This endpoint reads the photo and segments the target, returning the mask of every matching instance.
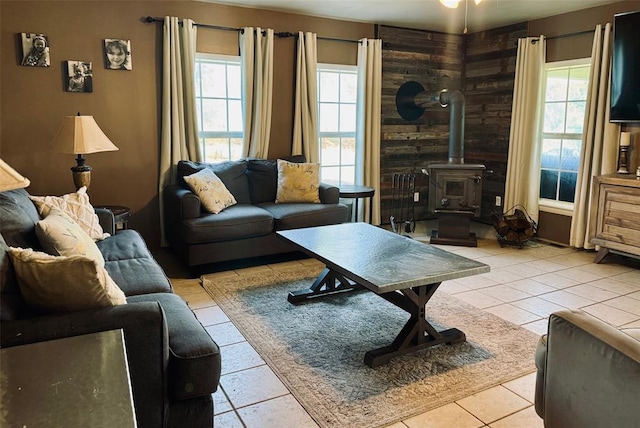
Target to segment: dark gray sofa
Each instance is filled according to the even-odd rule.
[[[249,158],[243,160],[212,164],[181,161],[177,165],[178,184],[166,187],[164,191],[164,214],[165,234],[174,252],[190,266],[296,251],[292,245],[277,237],[275,231],[342,223],[348,220],[349,208],[339,202],[339,191],[337,187],[320,183],[320,203],[296,203],[276,204],[277,180],[277,165],[275,160]],[[238,203],[217,214],[208,213],[202,209],[199,198],[190,190],[183,178],[204,168],[209,168],[218,176],[233,195]],[[292,162],[304,162],[304,157],[297,156],[285,159]]]
[[[112,236],[96,243],[104,257],[106,270],[127,296],[127,304],[123,305],[59,314],[41,314],[28,307],[23,300],[6,250],[8,246],[30,248],[41,251],[35,232],[35,225],[39,220],[38,212],[24,189],[0,192],[0,347],[7,347],[115,329],[123,329],[138,427],[213,427],[213,403],[211,394],[217,389],[221,368],[221,360],[219,348],[184,301],[174,293],[170,282],[161,268],[151,255],[142,237],[135,230],[120,230],[116,234],[113,216],[109,211],[97,209],[101,225]]]

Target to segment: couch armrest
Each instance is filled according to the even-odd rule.
[[[327,204],[335,204],[339,203],[339,188],[333,185],[328,184],[324,183],[320,183],[319,192],[319,196],[322,203]]]
[[[571,311],[567,310],[554,313],[550,316],[546,348],[546,358],[538,364],[539,375],[537,381],[543,384],[535,388],[540,391],[540,396],[536,395],[536,400],[543,400],[540,406],[536,401],[536,410],[541,412],[546,427],[575,427],[634,426],[640,418],[640,407],[637,402],[640,395],[640,341],[610,325],[603,322],[581,311]]]
[[[94,208],[99,220],[100,226],[102,227],[103,231],[112,235],[116,234],[115,218],[113,214],[109,209],[103,208]]]
[[[163,192],[164,196],[164,203],[165,219],[172,219],[172,221],[180,221],[186,219],[191,219],[201,217],[201,205],[199,197],[189,190],[177,185],[166,186]]]
[[[168,334],[163,310],[157,302],[141,302],[123,305],[56,315],[30,318],[13,321],[3,321],[0,325],[0,339],[2,347],[16,346],[31,343],[115,329],[123,329],[137,421],[139,427],[156,427],[165,425],[168,401],[167,396]]]

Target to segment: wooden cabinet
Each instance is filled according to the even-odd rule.
[[[600,249],[594,262],[599,262],[611,251],[633,256],[640,257],[640,180],[636,178],[634,174],[611,174],[594,177],[593,186],[594,195],[591,210],[591,219],[595,219],[591,224],[589,235],[591,243],[599,245]]]

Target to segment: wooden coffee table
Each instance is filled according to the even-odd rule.
[[[289,292],[288,302],[296,303],[331,293],[348,291],[361,286],[371,291],[410,314],[410,318],[390,345],[369,351],[365,355],[364,362],[372,368],[388,363],[391,358],[439,344],[459,343],[466,340],[464,333],[455,328],[439,332],[426,320],[426,304],[443,281],[489,272],[489,266],[371,225],[361,222],[281,231],[276,234],[293,244],[305,253],[324,263],[326,267],[309,289]]]

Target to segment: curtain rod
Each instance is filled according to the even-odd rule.
[[[209,24],[205,24],[193,23],[197,26],[200,27],[213,29],[227,31],[235,31],[243,33],[244,29],[242,28],[237,28],[222,26],[218,26]],[[352,43],[360,43],[360,40],[353,40],[333,38],[323,37],[318,36],[317,39],[335,42]],[[287,32],[275,32],[274,35],[280,38],[297,37],[298,35],[297,33]],[[164,22],[164,18],[158,18],[150,16],[146,16],[144,19],[144,22],[149,23]]]
[[[587,30],[576,32],[558,35],[546,37],[546,40],[558,39],[579,36],[589,34],[593,34],[595,30],[596,29],[592,30]],[[531,43],[536,43],[539,39],[540,38],[534,38]],[[522,37],[518,39],[525,39],[528,37]],[[602,30],[604,30],[606,26],[602,26]],[[516,40],[516,44],[517,46],[517,42]]]

